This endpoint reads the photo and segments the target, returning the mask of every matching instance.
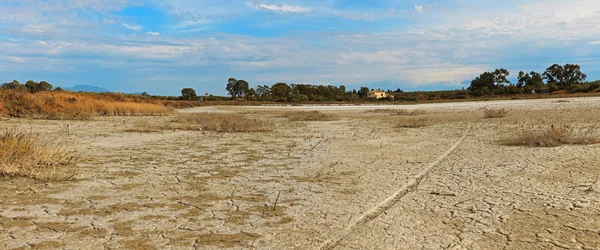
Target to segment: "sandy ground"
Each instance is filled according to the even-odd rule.
[[[600,124],[600,98],[568,99],[521,100],[397,106],[215,107],[188,109],[180,112],[237,112],[247,116],[271,121],[275,127],[274,132],[256,133],[221,133],[200,131],[124,132],[138,121],[169,122],[172,117],[121,117],[99,118],[92,121],[53,121],[2,118],[1,129],[15,126],[39,133],[50,143],[68,143],[81,158],[81,172],[74,181],[43,183],[23,178],[0,178],[0,249],[378,249],[600,249],[600,145],[562,146],[551,148],[529,148],[503,145],[498,141],[523,127],[553,124]],[[430,126],[418,128],[398,128],[393,125],[402,115],[391,113],[374,113],[372,109],[402,109],[423,111],[414,115],[431,121]],[[292,122],[280,116],[280,111],[316,109],[339,116],[336,121]],[[506,118],[484,119],[481,108],[507,107],[511,110]]]

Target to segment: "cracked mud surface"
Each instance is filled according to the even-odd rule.
[[[0,249],[318,249],[329,241],[336,241],[332,249],[600,249],[600,183],[595,182],[600,173],[600,145],[535,148],[504,146],[497,140],[523,126],[561,122],[565,124],[600,124],[600,98],[582,98],[560,103],[546,100],[395,106],[385,108],[421,109],[432,124],[421,128],[395,128],[392,121],[403,117],[366,111],[375,107],[303,107],[338,114],[340,120],[320,122],[291,122],[279,116],[281,110],[301,109],[297,107],[221,107],[187,110],[182,112],[216,111],[235,112],[272,121],[276,128],[270,133],[221,133],[197,131],[165,131],[146,133],[123,132],[137,120],[170,121],[171,117],[121,117],[101,118],[91,121],[61,121],[2,119],[1,128],[16,126],[39,133],[49,142],[63,142],[72,146],[81,158],[81,172],[75,181],[40,183],[29,179],[0,177]],[[345,233],[351,224],[409,183],[433,162],[456,144],[470,125],[466,136],[450,154],[432,167],[418,184],[395,203],[370,220]],[[498,119],[483,119],[480,108],[486,106],[512,108],[507,117]]]

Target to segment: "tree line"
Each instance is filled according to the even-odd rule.
[[[42,91],[50,91],[54,89],[53,88],[53,86],[49,83],[45,81],[37,82],[30,80],[28,81],[24,84],[19,83],[17,80],[13,80],[12,82],[8,82],[1,85],[0,89],[8,89],[18,91],[26,91],[32,93],[34,93]],[[60,91],[63,90],[59,87],[53,90],[57,90],[55,91]]]
[[[229,78],[226,86],[226,90],[233,99],[239,98],[243,98],[250,101],[264,101],[287,102],[315,102],[338,101],[357,101],[363,99],[367,99],[367,93],[373,90],[366,87],[362,87],[358,89],[347,90],[344,85],[337,86],[327,85],[291,84],[280,82],[275,83],[271,86],[267,85],[257,85],[256,88],[250,87],[248,82],[244,80],[239,80],[235,78]],[[402,93],[403,91],[398,88],[396,91],[388,90],[387,93]]]
[[[480,96],[498,94],[524,94],[531,93],[550,92],[562,90],[566,90],[576,92],[588,92],[579,88],[586,82],[587,75],[581,72],[579,64],[566,64],[564,65],[554,64],[541,73],[533,71],[526,73],[520,70],[516,84],[510,82],[507,78],[510,74],[508,70],[501,68],[491,72],[484,72],[478,77],[471,81],[470,87],[468,89],[473,96]]]

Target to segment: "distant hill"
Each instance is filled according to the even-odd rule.
[[[107,92],[111,92],[110,90],[100,87],[88,85],[76,85],[76,86],[69,88],[64,88],[64,90],[66,90],[74,92],[94,92],[98,93]]]

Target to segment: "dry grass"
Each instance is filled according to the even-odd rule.
[[[507,115],[508,111],[508,109],[503,108],[493,109],[489,108],[485,108],[484,111],[484,116],[487,118],[499,118],[504,117]]]
[[[400,120],[396,122],[396,126],[400,128],[415,128],[424,127],[429,125],[429,121],[425,118],[421,117],[419,118],[413,117],[409,118],[405,118]]]
[[[9,129],[0,135],[0,173],[5,176],[16,176],[27,177],[39,180],[46,181],[67,180],[72,178],[76,173],[76,158],[72,155],[62,146],[52,146],[41,143],[37,135],[32,133],[14,129]]]
[[[542,128],[535,128],[533,127],[520,131],[513,136],[502,140],[501,142],[506,145],[536,147],[553,147],[563,145],[584,145],[600,143],[600,134],[597,126],[583,126],[551,125],[550,127]]]
[[[338,118],[336,116],[329,114],[324,113],[317,111],[295,111],[291,112],[287,112],[282,115],[292,121],[330,121],[335,120]]]
[[[364,111],[367,112],[378,113],[382,113],[393,114],[403,116],[414,116],[424,114],[424,111],[420,110],[415,110],[397,109],[376,109],[372,111]]]
[[[172,121],[159,123],[153,123],[148,120],[139,120],[135,122],[133,127],[126,130],[128,132],[151,132],[161,130],[188,130],[226,132],[263,132],[272,131],[272,125],[270,122],[258,119],[251,119],[239,114],[213,113],[193,113],[189,114],[178,114]]]
[[[164,105],[161,101],[138,98],[134,98],[116,94],[106,95],[87,93],[55,92],[41,92],[33,94],[26,92],[21,92],[9,90],[0,90],[0,114],[4,114],[15,117],[29,117],[49,119],[70,119],[85,120],[97,115],[110,116],[149,115],[163,115],[171,113],[173,109]]]

